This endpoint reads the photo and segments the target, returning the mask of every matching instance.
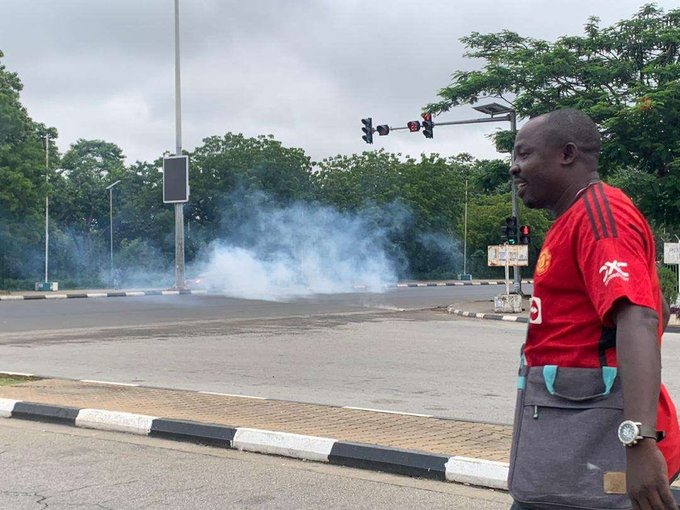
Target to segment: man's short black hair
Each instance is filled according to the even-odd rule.
[[[589,155],[597,159],[599,155],[601,147],[601,137],[597,126],[589,116],[581,111],[576,109],[559,109],[544,115],[543,132],[543,137],[546,142],[554,146],[562,147],[569,143],[574,143],[582,153]]]

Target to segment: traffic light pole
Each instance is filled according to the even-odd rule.
[[[491,116],[490,118],[480,118],[455,121],[439,122],[433,123],[433,126],[457,125],[496,122],[510,122],[511,128],[511,132],[515,135],[517,131],[516,118],[516,111],[505,108],[509,112],[503,115],[495,115],[494,113],[488,112]],[[514,179],[511,179],[512,209],[512,216],[517,218],[517,225],[520,225],[517,189]],[[522,295],[521,280],[521,272],[519,266],[513,266],[513,292]],[[411,131],[408,126],[404,127],[394,127],[388,126],[388,132],[403,130],[407,130]],[[511,165],[514,161],[514,147],[511,153]],[[488,113],[482,110],[483,113]]]
[[[512,214],[517,220],[517,225],[520,225],[518,201],[517,189],[515,179],[511,177]],[[519,266],[515,265],[513,268],[513,292],[522,295],[521,280],[521,271]],[[511,131],[514,137],[517,130],[516,123],[516,112],[512,111],[507,116],[511,126]],[[514,145],[511,154],[511,166],[514,162]]]

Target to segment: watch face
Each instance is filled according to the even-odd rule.
[[[636,426],[634,422],[630,421],[624,421],[619,427],[618,434],[620,441],[625,444],[629,444],[634,442],[636,440],[638,431]]]

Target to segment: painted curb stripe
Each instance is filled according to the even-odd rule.
[[[122,291],[118,292],[113,291],[115,292],[108,292],[106,293],[106,297],[126,297],[126,292]]]
[[[392,473],[441,480],[446,480],[445,474],[446,470],[445,466],[449,457],[406,450],[347,442],[336,442],[331,451],[329,458],[331,464],[357,468],[376,470]]]
[[[507,479],[509,467],[508,463],[497,462],[466,457],[453,456],[446,462],[445,471],[446,480],[451,481],[507,490]]]
[[[178,420],[171,420],[160,418],[153,420],[149,436],[221,447],[231,447],[237,430],[236,428],[190,421]]]
[[[15,406],[19,401],[11,399],[0,398],[0,417],[7,418],[12,418],[12,412]]]
[[[45,421],[53,423],[57,423],[75,425],[75,421],[79,411],[77,408],[63,407],[44,404],[32,403],[19,401],[15,405],[12,411],[12,418],[16,418],[37,421]]]
[[[99,384],[104,385],[120,386],[129,387],[137,387],[141,386],[139,384],[131,383],[115,382],[96,380],[91,380],[87,379],[85,380],[80,380],[80,382],[89,383]]]
[[[127,291],[126,290],[125,295],[131,297],[143,296],[146,294],[142,291]]]
[[[45,295],[25,295],[22,297],[26,300],[35,300],[46,299]]]
[[[94,409],[81,409],[75,420],[75,425],[79,427],[113,431],[126,432],[143,435],[148,435],[155,417],[144,415],[123,412]]]
[[[514,316],[509,316],[496,314],[492,314],[478,313],[454,309],[453,310],[449,309],[449,313],[465,317],[471,317],[480,319],[493,320],[524,323],[528,323],[529,321],[528,317]],[[670,327],[666,330],[670,332]]]
[[[244,428],[238,428],[233,440],[233,447],[240,450],[263,453],[323,462],[328,462],[330,452],[336,440],[335,439],[256,429]]]
[[[107,297],[107,293],[87,293],[87,297],[90,298],[94,298]]]
[[[416,451],[356,443],[342,442],[329,438],[247,428],[236,428],[190,421],[167,419],[137,414],[95,409],[81,409],[26,402],[0,398],[0,416],[64,424],[86,428],[138,434],[248,451],[330,463],[355,468],[383,471],[397,474],[470,484],[493,488],[506,489],[507,463],[464,457],[448,457]]]
[[[89,294],[85,293],[73,293],[71,294],[67,294],[67,298],[71,299],[78,298],[87,298]]]

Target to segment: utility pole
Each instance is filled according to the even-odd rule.
[[[520,225],[519,217],[519,213],[517,189],[516,183],[514,178],[511,178],[512,211],[512,216],[517,219],[517,224]],[[522,295],[521,282],[521,271],[519,266],[515,264],[513,273],[514,277],[513,282],[513,291],[518,294]],[[514,137],[517,131],[516,122],[516,110],[511,110],[508,114],[512,132]],[[514,144],[511,153],[511,167],[514,163],[515,151],[514,152]]]
[[[45,140],[45,169],[46,167],[45,176],[46,189],[45,204],[45,267],[44,282],[47,283],[49,278],[48,270],[49,258],[49,197],[48,182],[49,160],[49,133],[44,136]]]
[[[176,142],[176,156],[182,156],[181,108],[181,92],[180,69],[180,41],[179,18],[179,0],[175,0],[175,97]],[[175,288],[180,289],[184,289],[185,285],[184,234],[183,207],[183,203],[174,203],[175,215]]]

